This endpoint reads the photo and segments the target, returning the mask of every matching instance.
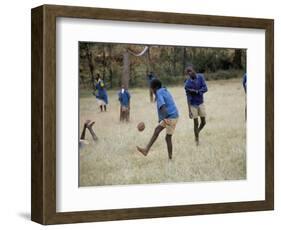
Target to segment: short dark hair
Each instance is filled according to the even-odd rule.
[[[153,79],[150,84],[150,88],[153,89],[160,89],[162,86],[162,84],[160,80],[158,79]]]
[[[191,63],[187,63],[185,69],[190,68],[190,67],[194,69],[195,69],[193,64]]]

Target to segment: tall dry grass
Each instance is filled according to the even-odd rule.
[[[80,130],[82,130],[83,122],[87,119],[95,120],[94,130],[99,138],[98,142],[93,142],[89,133],[85,136],[91,143],[80,150],[80,186],[110,185],[179,182],[211,181],[224,180],[238,180],[246,178],[246,127],[244,116],[245,95],[240,80],[223,80],[207,82],[209,90],[205,95],[205,102],[207,113],[207,123],[200,136],[200,146],[195,146],[193,131],[193,121],[188,118],[187,104],[184,90],[182,86],[168,88],[174,97],[179,110],[180,116],[173,139],[173,160],[169,161],[165,140],[165,129],[160,135],[147,157],[143,156],[136,151],[136,145],[145,146],[157,125],[157,115],[155,104],[149,102],[148,89],[137,89],[131,90],[131,121],[127,123],[119,123],[119,105],[116,91],[109,91],[110,105],[107,112],[100,113],[94,96],[80,97]],[[139,132],[136,127],[139,121],[145,122],[146,128],[143,132]]]

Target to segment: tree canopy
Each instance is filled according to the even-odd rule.
[[[173,46],[147,45],[118,44],[107,43],[79,42],[79,77],[80,87],[89,89],[94,87],[94,78],[98,72],[108,88],[113,88],[120,87],[127,80],[130,87],[142,87],[147,85],[147,74],[152,71],[160,79],[167,85],[172,84],[182,83],[184,79],[184,70],[187,63],[192,63],[198,73],[205,73],[207,80],[226,79],[236,77],[242,77],[238,73],[245,72],[246,66],[246,49],[216,48],[193,47]]]

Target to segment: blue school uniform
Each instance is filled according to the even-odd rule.
[[[129,92],[127,91],[129,90],[124,90],[122,93],[122,89],[118,94],[118,99],[121,105],[122,106],[129,107],[130,100],[130,96],[131,97]]]
[[[108,96],[106,91],[104,87],[104,84],[102,80],[98,80],[97,84],[95,85],[97,92],[96,98],[104,101],[106,105],[107,103],[108,105]]]
[[[196,74],[196,78],[194,79],[190,78],[185,81],[185,89],[187,98],[188,99],[191,105],[196,107],[200,105],[204,102],[203,94],[208,91],[208,90],[207,86],[205,82],[204,75],[202,74]]]
[[[163,88],[158,89],[156,92],[156,99],[157,107],[159,122],[163,120],[164,119],[175,119],[179,117],[178,109],[177,108],[172,96],[167,89],[163,87]],[[161,113],[160,108],[164,105],[165,105],[167,113],[165,115]]]

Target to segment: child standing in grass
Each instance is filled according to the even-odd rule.
[[[95,86],[97,91],[96,98],[101,112],[105,111],[106,112],[108,102],[108,98],[104,83],[99,74],[97,74],[96,80],[97,82]]]
[[[162,87],[162,85],[161,81],[157,79],[153,79],[151,82],[150,87],[155,96],[156,100],[158,115],[159,124],[155,129],[153,134],[149,142],[145,148],[142,148],[137,146],[137,150],[145,156],[147,155],[150,149],[158,137],[161,131],[166,128],[166,135],[165,140],[166,140],[169,159],[172,159],[173,150],[172,147],[172,136],[174,132],[178,119],[179,115],[178,110],[172,96],[166,88]]]
[[[200,132],[204,127],[206,123],[206,112],[204,103],[203,94],[207,92],[208,91],[207,86],[205,82],[204,76],[205,75],[196,73],[192,64],[189,64],[186,68],[187,79],[185,82],[185,89],[187,98],[189,113],[189,118],[194,120],[194,132],[196,145],[199,145],[199,134]],[[198,115],[200,118],[200,124],[199,126]]]
[[[118,94],[118,99],[120,103],[120,121],[124,121],[128,122],[129,121],[130,107],[130,97],[131,97],[129,92],[122,84],[122,87]]]

